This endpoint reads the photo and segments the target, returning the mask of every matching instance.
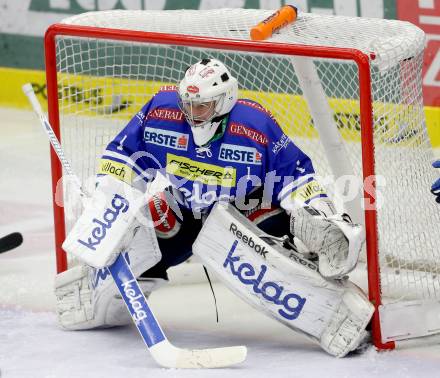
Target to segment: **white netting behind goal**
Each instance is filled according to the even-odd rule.
[[[440,254],[437,244],[440,239],[440,213],[429,191],[434,173],[430,166],[433,157],[424,118],[421,88],[421,71],[424,37],[423,32],[411,24],[398,21],[301,14],[297,21],[272,38],[272,42],[357,49],[371,56],[372,93],[374,118],[374,149],[376,174],[384,179],[379,184],[378,234],[382,292],[387,296],[410,298],[440,298],[438,273],[440,269]],[[239,81],[240,97],[256,100],[272,112],[284,130],[312,159],[317,172],[321,177],[329,177],[332,173],[291,58],[287,56],[157,44],[68,36],[56,37],[60,119],[62,143],[76,173],[84,180],[94,177],[97,160],[108,142],[161,86],[177,84],[188,65],[204,57],[218,58],[224,62]],[[64,21],[65,24],[249,40],[249,29],[273,11],[235,9],[207,11],[122,11],[94,12],[72,17]],[[349,162],[358,180],[362,180],[362,167],[358,69],[355,63],[345,59],[310,59],[314,64],[332,114],[332,124],[327,126],[337,130],[343,139]],[[68,214],[67,224],[69,229],[78,213],[74,211]],[[329,192],[337,197],[334,180],[326,184]]]

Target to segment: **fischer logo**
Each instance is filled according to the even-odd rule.
[[[190,85],[192,86],[188,86],[187,88],[187,92],[192,93],[194,94],[199,92],[199,88],[196,86]]]
[[[148,119],[153,119],[170,121],[177,122],[183,122],[184,120],[184,115],[180,110],[174,109],[161,108],[157,108],[150,111],[147,116]]]
[[[258,254],[264,258],[265,259],[266,259],[266,255],[268,252],[265,246],[261,246],[260,244],[255,243],[251,236],[247,236],[245,233],[238,229],[238,227],[233,221],[230,225],[229,230],[237,239],[242,240],[242,242],[246,244]]]
[[[182,177],[192,181],[198,181],[208,185],[220,185],[226,187],[232,187],[236,185],[236,168],[227,166],[225,167],[199,162],[185,157],[167,153],[167,158],[166,173],[172,175]]]
[[[125,213],[129,208],[129,203],[126,199],[116,193],[111,202],[112,207],[106,209],[103,215],[103,220],[99,220],[95,218],[92,221],[92,223],[96,223],[97,227],[93,228],[91,232],[91,236],[85,241],[78,239],[77,241],[89,249],[94,251],[97,249],[95,247],[99,245],[106,235],[107,230],[111,228],[113,223],[116,221],[120,213]]]
[[[144,141],[147,143],[163,146],[178,150],[187,150],[188,144],[189,135],[168,130],[157,129],[153,128],[145,128],[144,133]]]
[[[243,284],[251,287],[253,292],[259,296],[263,297],[267,301],[282,307],[277,311],[284,319],[293,320],[298,318],[306,302],[306,299],[294,293],[285,293],[284,287],[273,281],[264,281],[264,276],[268,271],[268,267],[262,263],[259,272],[248,262],[239,263],[241,259],[239,256],[232,256],[239,241],[235,240],[223,264],[224,269],[230,268],[231,274],[237,278]]]
[[[147,318],[147,313],[144,308],[142,298],[143,300],[143,293],[136,290],[136,286],[132,287],[131,285],[136,281],[135,279],[122,283],[122,287],[125,295],[128,300],[130,305],[129,309],[133,319],[137,322]]]
[[[262,160],[261,162],[262,154],[255,148],[235,145],[223,143],[220,148],[219,155],[218,159],[223,161],[240,163],[256,165],[262,165]]]
[[[249,127],[236,123],[231,123],[230,127],[229,128],[229,132],[233,135],[243,136],[265,146],[268,144],[268,139],[264,134],[253,129]]]

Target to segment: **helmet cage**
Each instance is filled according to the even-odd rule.
[[[193,127],[199,127],[204,125],[219,115],[220,109],[222,109],[225,96],[225,94],[221,94],[214,97],[201,99],[187,98],[185,99],[178,95],[178,105],[180,109],[184,114],[189,124]],[[194,108],[198,108],[196,114],[194,114]]]

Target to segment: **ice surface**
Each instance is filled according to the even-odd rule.
[[[59,330],[53,310],[55,300],[52,289],[55,267],[52,210],[50,199],[50,170],[48,141],[33,113],[0,108],[0,236],[16,231],[23,232],[24,244],[17,249],[0,255],[0,363],[1,377],[104,377],[108,378],[117,377],[294,377],[438,377],[440,366],[440,346],[435,346],[379,353],[371,346],[364,354],[339,360],[325,354],[312,342],[253,310],[218,283],[214,283],[219,308],[220,324],[215,323],[215,311],[208,283],[165,287],[151,296],[151,304],[170,341],[179,347],[211,347],[244,344],[248,346],[249,354],[246,362],[234,368],[205,371],[170,370],[157,367],[133,327],[94,331],[70,332]]]

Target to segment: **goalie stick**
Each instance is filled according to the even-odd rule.
[[[121,253],[114,263],[107,268],[110,272],[127,307],[132,319],[154,359],[159,365],[170,368],[213,368],[230,366],[245,361],[247,350],[245,346],[238,346],[208,349],[193,350],[178,348],[172,345],[166,337],[149,306],[147,301],[130,267]],[[73,171],[51,126],[43,112],[30,83],[22,87],[41,123],[49,137],[51,143],[64,168],[68,174],[73,176]],[[86,194],[82,189],[79,179],[77,177],[76,181],[82,193]]]
[[[0,253],[6,252],[19,246],[22,244],[23,240],[22,234],[18,232],[15,232],[0,238]]]

